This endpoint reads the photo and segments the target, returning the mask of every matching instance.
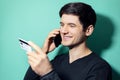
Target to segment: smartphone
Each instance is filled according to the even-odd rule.
[[[27,43],[29,42],[22,39],[20,37],[19,40],[21,48],[28,52],[28,51],[32,51],[32,49],[30,45]]]
[[[54,39],[55,46],[58,47],[61,43],[62,40],[60,34],[56,35],[56,37]]]

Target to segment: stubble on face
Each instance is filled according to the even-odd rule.
[[[82,24],[80,24],[78,16],[72,15],[68,14],[70,15],[66,14],[63,14],[61,18],[61,23],[60,21],[61,26],[60,31],[62,39],[62,44],[65,46],[67,46],[71,48],[75,46],[79,45],[84,42],[86,38],[85,37],[85,31],[84,33]]]

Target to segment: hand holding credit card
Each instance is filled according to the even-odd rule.
[[[20,45],[22,49],[26,50],[28,52],[32,51],[32,49],[30,45],[27,43],[29,42],[19,38]]]

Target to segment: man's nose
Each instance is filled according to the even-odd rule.
[[[61,26],[60,32],[63,33],[68,33],[68,27],[67,26],[63,26],[62,28]]]

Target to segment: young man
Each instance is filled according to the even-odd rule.
[[[45,42],[42,49],[32,42],[30,40],[29,44],[34,48],[34,51],[26,53],[28,54],[28,61],[30,65],[30,66],[24,78],[24,80],[111,80],[111,69],[108,63],[99,57],[91,50],[87,47],[86,42],[87,39],[93,32],[96,21],[96,15],[94,11],[90,5],[84,3],[78,2],[74,3],[69,3],[62,7],[59,13],[59,14],[61,18],[60,25],[60,29],[56,29],[51,32],[50,33],[45,41]],[[61,44],[68,47],[69,49],[69,53],[67,54],[63,54],[58,56],[53,60],[51,62],[48,60],[47,53],[54,50],[56,47],[53,39],[58,35],[59,34],[60,34],[62,39]]]

